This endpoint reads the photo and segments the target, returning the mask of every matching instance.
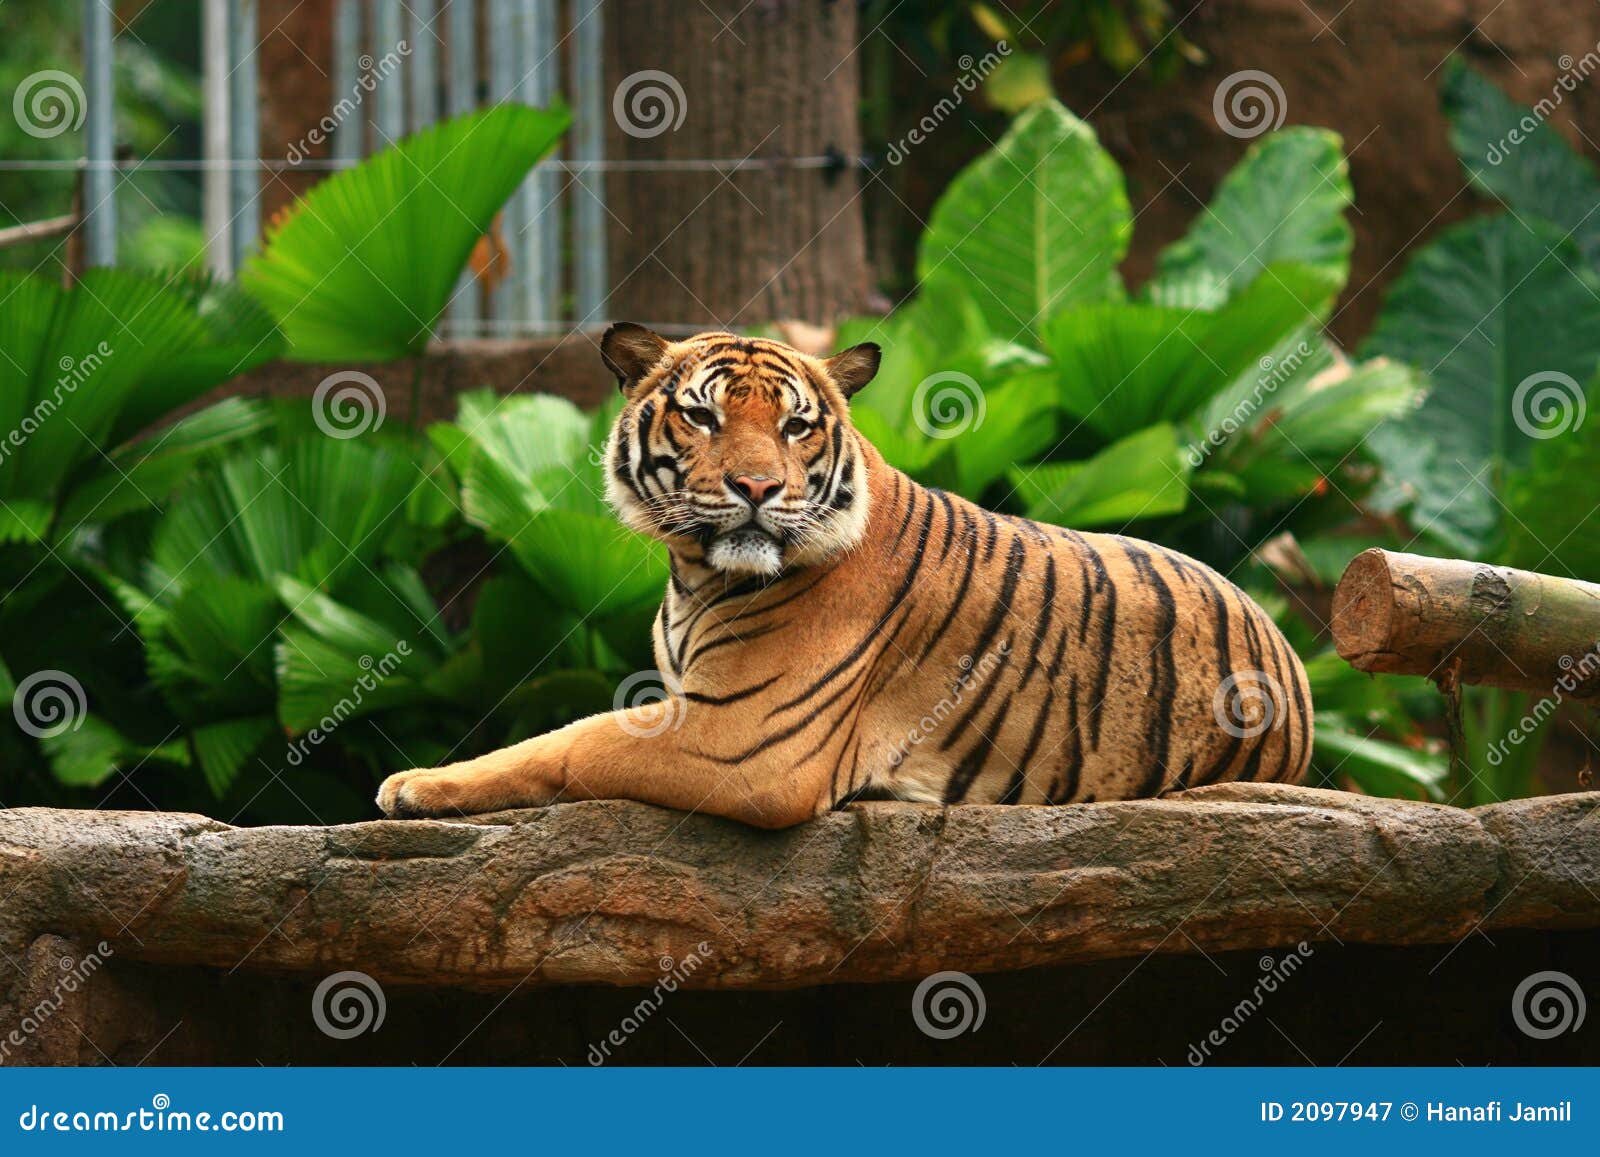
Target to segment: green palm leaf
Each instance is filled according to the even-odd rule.
[[[439,124],[314,187],[240,274],[240,282],[270,309],[288,338],[291,358],[308,361],[386,360],[422,352],[476,240],[489,230],[495,214],[566,129],[570,117],[563,108],[539,109],[517,104],[503,104]]]
[[[28,537],[44,537],[50,521],[37,518],[37,503],[52,507],[77,486],[89,487],[101,498],[114,487],[119,468],[107,464],[107,455],[164,416],[224,380],[278,354],[280,339],[270,320],[240,295],[184,278],[164,279],[124,269],[93,269],[68,291],[36,275],[0,274],[0,422],[4,468],[0,473],[0,496],[11,510],[8,533],[16,537],[18,524],[31,528]],[[76,503],[69,527],[96,512],[94,501]]]

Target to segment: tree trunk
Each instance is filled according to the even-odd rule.
[[[823,323],[862,308],[870,288],[858,173],[858,70],[856,5],[845,0],[624,0],[606,6],[607,157],[629,161],[745,160],[762,165],[728,172],[667,169],[605,173],[611,294],[604,310],[613,319],[631,319],[679,331],[792,319]],[[834,156],[846,160],[846,167],[785,164],[786,159]]]
[[[1338,654],[1360,670],[1377,673],[1411,674],[1544,694],[1560,687],[1576,700],[1600,696],[1600,585],[1462,560],[1440,559],[1372,549],[1355,557],[1341,578],[1333,598],[1332,631]]]

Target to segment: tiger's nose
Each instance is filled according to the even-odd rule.
[[[783,486],[783,480],[760,475],[740,475],[727,478],[728,483],[754,505],[759,506],[769,497],[776,494]]]

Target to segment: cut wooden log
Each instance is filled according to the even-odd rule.
[[[1600,585],[1481,563],[1370,549],[1357,556],[1344,571],[1333,596],[1331,629],[1338,654],[1360,670],[1375,673],[1406,674],[1548,694],[1559,688],[1567,698],[1593,699],[1600,695]]]

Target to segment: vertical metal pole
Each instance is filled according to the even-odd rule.
[[[525,316],[539,328],[555,328],[560,285],[560,174],[547,165],[541,165],[521,191],[528,230]],[[532,0],[524,31],[526,46],[527,99],[531,103],[548,108],[559,90],[559,54],[556,27],[557,0]]]
[[[354,102],[358,72],[357,59],[360,53],[361,35],[361,11],[357,0],[338,0],[335,16],[332,74],[334,117],[336,123],[332,145],[332,157],[343,164],[352,164],[362,157],[366,111],[358,107],[340,117],[337,111],[342,101]]]
[[[478,76],[476,9],[475,0],[447,0],[449,69],[447,98],[449,115],[453,117],[463,115],[476,108]],[[479,319],[477,279],[469,273],[459,278],[449,305],[448,316],[452,338],[469,337],[476,329]]]
[[[410,98],[410,129],[414,132],[428,128],[437,121],[439,112],[438,89],[437,35],[434,26],[437,16],[436,0],[408,0],[412,19],[409,43],[411,53],[408,68]]]
[[[521,62],[522,41],[518,32],[525,0],[502,0],[489,4],[490,96],[495,103],[518,101],[525,67]],[[500,229],[509,261],[509,269],[492,294],[491,313],[495,322],[494,337],[510,336],[514,326],[523,319],[525,303],[520,289],[526,275],[525,224],[520,192],[510,198],[502,211]]]
[[[228,163],[231,159],[228,0],[203,0],[202,25],[203,154],[205,165],[202,176],[203,226],[206,239],[207,264],[218,276],[229,277],[232,273],[231,217],[231,184]]]
[[[405,135],[405,82],[394,72],[379,79],[375,71],[372,81],[375,87],[378,135],[373,151],[378,152],[395,144]],[[399,59],[399,43],[404,37],[402,22],[402,4],[397,0],[379,0],[372,7],[373,19],[370,53],[374,68],[391,52]],[[396,73],[405,73],[408,66],[403,62]]]
[[[259,113],[257,60],[258,0],[231,0],[231,36],[233,43],[231,82],[231,103],[234,169],[232,184],[234,211],[232,218],[233,256],[237,269],[257,244],[261,228],[259,197]]]
[[[578,324],[587,327],[604,322],[608,293],[604,172],[596,169],[579,169],[574,210],[575,301]],[[598,161],[604,158],[606,108],[601,0],[574,0],[577,23],[572,33],[575,63],[575,91],[574,157],[580,161]]]
[[[83,16],[83,52],[87,86],[85,155],[88,163],[84,178],[82,202],[85,216],[85,259],[88,266],[113,265],[116,259],[116,172],[114,168],[114,123],[115,95],[112,74],[112,25],[111,0],[85,0]]]

